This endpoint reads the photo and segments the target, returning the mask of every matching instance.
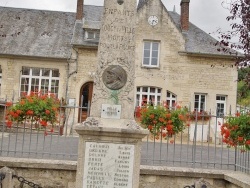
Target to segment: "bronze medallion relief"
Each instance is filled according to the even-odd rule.
[[[127,80],[127,74],[125,70],[122,67],[118,65],[112,65],[110,66],[104,70],[103,75],[102,73],[102,78],[103,82],[107,88],[111,89],[112,90],[116,90],[120,89],[126,84]]]

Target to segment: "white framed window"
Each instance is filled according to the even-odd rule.
[[[86,30],[85,35],[85,39],[99,39],[100,35],[100,31],[94,30]]]
[[[173,93],[169,91],[167,91],[166,103],[169,108],[171,108],[175,107],[175,105],[177,101],[177,95],[176,95]]]
[[[160,105],[161,99],[161,90],[163,89],[155,87],[150,87],[144,86],[142,87],[137,87],[136,98],[136,106],[141,106],[150,105],[157,106],[155,105]]]
[[[159,56],[160,46],[160,42],[152,41],[144,41],[143,58],[143,66],[152,67],[159,67]]]
[[[216,107],[217,117],[223,117],[226,113],[226,96],[222,95],[217,95],[216,98]]]
[[[59,70],[57,69],[36,68],[24,67],[23,67],[22,72],[21,79],[21,83],[20,94],[25,93],[30,94],[31,91],[36,92],[40,91],[42,94],[51,93],[58,97],[59,83]]]
[[[194,110],[198,111],[199,112],[206,111],[206,94],[195,94],[194,105]]]

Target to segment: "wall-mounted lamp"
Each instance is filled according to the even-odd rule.
[[[117,2],[120,6],[121,5],[124,3],[124,0],[117,0]]]
[[[95,75],[95,72],[88,72],[88,74],[92,79]]]

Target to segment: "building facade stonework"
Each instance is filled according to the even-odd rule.
[[[218,51],[213,38],[181,16],[187,14],[188,1],[180,0],[180,6],[185,5],[185,14],[180,15],[173,11],[168,11],[160,0],[145,0],[139,2],[136,15],[137,19],[135,31],[135,70],[134,107],[143,105],[143,102],[159,105],[165,102],[170,106],[178,103],[191,109],[210,111],[214,114],[218,112],[228,114],[230,110],[234,111],[236,107],[237,73],[233,57]],[[29,92],[35,89],[54,93],[60,98],[64,98],[66,102],[74,98],[76,106],[91,107],[91,86],[95,85],[94,80],[98,58],[98,46],[103,8],[99,6],[83,5],[83,20],[81,14],[38,10],[31,10],[0,7],[0,17],[3,22],[0,31],[1,35],[0,40],[0,64],[2,72],[1,83],[1,91],[0,95],[3,99],[7,96],[9,101],[14,97],[14,101],[18,100],[21,92]],[[125,37],[111,37],[113,41],[130,40]],[[184,22],[186,30],[182,29],[181,18]],[[81,114],[77,113],[77,120]],[[77,11],[82,10],[81,6]],[[81,4],[82,0],[77,2]]]

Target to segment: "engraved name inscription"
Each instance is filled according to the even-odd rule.
[[[117,188],[132,188],[133,167],[134,157],[134,145],[106,143],[86,142],[85,159],[84,167],[83,188],[104,188],[108,187]]]

